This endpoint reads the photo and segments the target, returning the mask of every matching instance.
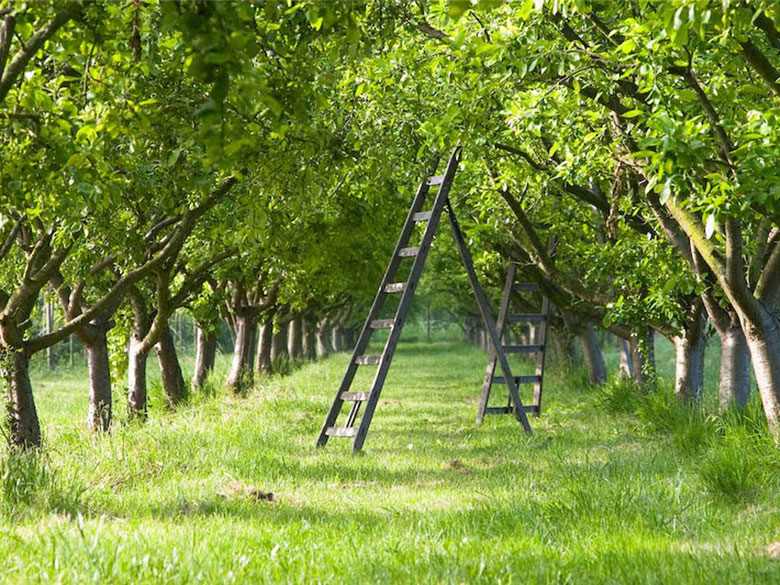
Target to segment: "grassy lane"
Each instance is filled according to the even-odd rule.
[[[5,461],[0,526],[0,578],[6,582],[209,583],[247,582],[426,583],[779,583],[780,565],[764,548],[780,538],[780,502],[775,483],[751,491],[749,478],[737,478],[737,489],[712,490],[736,468],[725,442],[715,450],[711,421],[695,417],[686,434],[668,432],[652,421],[673,411],[658,406],[644,418],[621,410],[619,390],[607,399],[572,379],[551,375],[546,388],[546,410],[533,437],[525,437],[511,417],[492,417],[476,428],[474,418],[485,357],[477,349],[441,342],[401,344],[363,454],[353,457],[347,440],[332,439],[326,449],[314,449],[316,433],[348,359],[344,354],[301,368],[291,376],[264,381],[248,398],[200,397],[175,414],[155,415],[145,427],[121,425],[107,438],[91,438],[83,429],[85,390],[77,376],[37,382],[48,447],[45,466]]]

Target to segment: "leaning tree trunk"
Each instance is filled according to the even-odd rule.
[[[7,436],[10,446],[24,450],[41,446],[41,433],[29,375],[29,359],[25,350],[2,346],[0,350],[0,375],[4,384],[7,401],[5,417],[8,425],[7,430]]]
[[[257,355],[257,363],[256,368],[258,375],[270,375],[273,371],[273,364],[271,358],[271,350],[273,338],[273,316],[269,316],[260,327],[260,331]]]
[[[107,331],[108,327],[103,323],[87,325],[81,333],[80,337],[86,353],[90,393],[89,394],[89,408],[87,422],[90,430],[103,432],[107,432],[110,428],[112,413],[112,395],[109,354],[108,355]]]
[[[741,408],[746,406],[750,395],[750,375],[751,359],[748,344],[740,324],[736,322],[719,333],[721,341],[721,353],[719,379],[720,383],[719,390],[720,405],[724,408],[733,406]]]
[[[675,368],[675,394],[682,401],[687,403],[698,402],[701,398],[701,394],[704,378],[704,360],[706,344],[705,328],[706,324],[706,315],[701,304],[697,303],[693,308],[687,327],[678,335],[673,338],[676,353]]]
[[[141,340],[133,333],[130,338],[128,353],[128,412],[131,417],[137,417],[140,419],[146,419],[147,415],[147,401],[148,401],[146,368],[149,350],[143,347]]]
[[[179,362],[173,337],[170,327],[166,325],[162,330],[160,338],[155,347],[161,374],[163,392],[166,402],[170,406],[175,406],[184,402],[188,396],[188,389],[185,383],[181,368]]]
[[[254,340],[257,328],[256,318],[252,315],[247,313],[235,315],[235,340],[233,357],[231,369],[226,383],[229,389],[236,393],[242,393],[248,390],[253,382],[253,350],[255,345]]]
[[[600,344],[594,327],[590,323],[586,323],[579,335],[580,342],[588,371],[588,375],[589,383],[594,386],[602,384],[607,381],[607,371]]]
[[[290,322],[288,333],[288,352],[291,358],[297,360],[301,359],[303,356],[303,316],[297,313]]]
[[[205,331],[201,327],[197,327],[196,336],[196,351],[195,362],[191,384],[193,389],[200,389],[202,388],[209,373],[213,370],[216,353],[217,337],[215,332],[211,331]]]

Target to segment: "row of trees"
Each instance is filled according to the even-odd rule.
[[[702,3],[685,0],[598,3],[579,0],[482,2],[456,0],[335,3],[305,1],[253,4],[182,2],[84,3],[76,0],[52,4],[0,4],[0,103],[2,224],[0,228],[0,347],[13,443],[23,447],[41,442],[28,370],[30,356],[75,334],[83,344],[90,368],[90,426],[100,430],[111,425],[111,360],[127,359],[130,412],[146,413],[146,357],[157,347],[167,398],[174,404],[187,394],[168,327],[171,314],[190,309],[200,328],[197,380],[204,379],[218,321],[227,320],[236,338],[229,386],[241,392],[256,372],[267,370],[271,318],[301,336],[350,319],[350,309],[370,299],[418,176],[433,156],[461,140],[466,155],[453,198],[465,223],[480,274],[499,285],[504,261],[516,260],[556,303],[559,329],[581,340],[594,384],[606,377],[594,330],[603,329],[625,340],[633,377],[642,388],[654,386],[653,335],[667,336],[677,346],[676,392],[684,401],[698,401],[703,383],[703,358],[710,324],[721,339],[720,395],[724,405],[743,405],[749,397],[751,363],[770,427],[776,432],[780,421],[780,267],[777,147],[779,11],[773,2]],[[453,256],[436,258],[429,294],[456,291],[453,311],[471,294],[455,273]],[[28,326],[45,290],[54,291],[61,311],[59,325],[38,335]],[[116,333],[129,344],[111,352],[107,339]]]

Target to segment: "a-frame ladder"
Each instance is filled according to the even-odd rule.
[[[520,323],[533,323],[538,324],[535,330],[535,338],[525,345],[499,344],[505,353],[518,353],[535,356],[535,375],[513,376],[513,387],[533,383],[533,403],[523,408],[535,416],[540,416],[548,330],[550,303],[546,296],[542,296],[541,309],[539,313],[510,313],[511,299],[515,293],[539,291],[537,283],[516,282],[517,268],[516,263],[511,263],[508,270],[496,325],[497,333],[503,342],[511,324]],[[486,414],[507,414],[513,411],[513,397],[510,389],[506,406],[493,407],[487,406],[493,384],[507,384],[507,376],[495,376],[497,362],[501,359],[494,350],[489,359],[477,415],[477,424],[481,423]]]
[[[325,445],[330,437],[354,437],[353,450],[357,452],[362,448],[385,381],[420,277],[443,211],[447,209],[451,226],[487,329],[495,348],[498,360],[509,381],[508,387],[515,406],[512,410],[526,431],[530,432],[530,427],[506,358],[483,292],[478,282],[466,244],[448,200],[448,196],[460,159],[460,147],[456,147],[450,157],[444,174],[427,177],[421,184],[414,198],[391,259],[355,347],[348,366],[317,440],[317,445]],[[350,391],[359,366],[378,366],[369,391]],[[382,354],[378,355],[365,355],[374,330],[390,329]],[[380,319],[381,312],[388,295],[398,293],[402,294],[393,319]],[[402,261],[413,257],[413,264],[405,282],[394,282]],[[408,246],[416,224],[420,223],[426,224],[419,246]],[[336,425],[344,402],[352,403],[343,426]],[[433,194],[433,206],[423,211],[424,204]],[[355,427],[362,404],[366,404],[359,422]]]

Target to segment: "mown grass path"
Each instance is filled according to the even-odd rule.
[[[682,455],[669,436],[649,431],[633,415],[615,415],[598,408],[594,393],[553,374],[547,381],[545,411],[532,437],[525,437],[511,417],[491,417],[479,428],[473,424],[485,358],[479,350],[450,343],[405,343],[400,347],[363,453],[354,457],[347,440],[332,440],[324,450],[313,447],[317,431],[347,361],[346,354],[303,367],[290,376],[264,381],[249,397],[200,398],[175,414],[155,414],[144,427],[119,425],[108,438],[92,438],[82,429],[84,387],[67,379],[45,382],[39,394],[48,447],[49,468],[57,470],[45,496],[28,508],[6,509],[0,521],[0,579],[7,582],[316,583],[780,583],[780,563],[768,557],[763,548],[780,538],[780,508],[776,488],[736,503],[705,492],[698,474],[696,455]]]

